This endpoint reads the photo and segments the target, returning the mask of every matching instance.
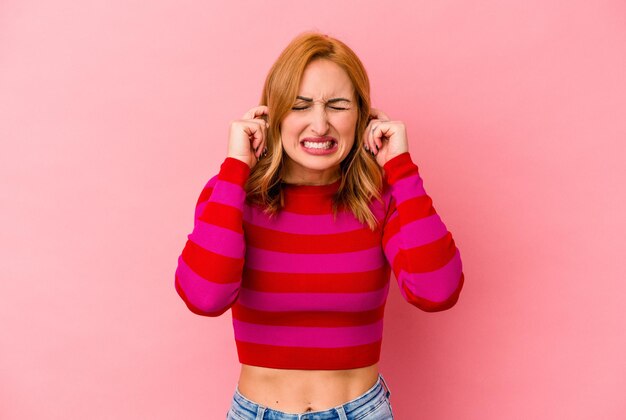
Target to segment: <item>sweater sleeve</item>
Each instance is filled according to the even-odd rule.
[[[383,167],[385,180],[390,189],[391,199],[383,233],[383,247],[385,255],[396,277],[403,298],[411,304],[427,312],[443,311],[452,307],[457,301],[464,282],[460,254],[450,233],[433,207],[431,198],[426,194],[417,166],[411,159],[408,151],[389,160]]]
[[[220,167],[220,171],[207,182],[196,203],[194,222],[194,226],[178,259],[178,263],[175,273],[175,289],[190,310],[199,315],[215,317],[221,315],[233,305],[239,294],[245,254],[245,244],[243,230],[243,210],[245,199],[244,185],[249,175],[250,167],[242,161],[227,157]]]

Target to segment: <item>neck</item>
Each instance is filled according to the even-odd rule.
[[[339,166],[320,171],[300,168],[294,168],[287,162],[282,180],[284,183],[300,185],[326,185],[331,184],[339,180],[342,174]]]

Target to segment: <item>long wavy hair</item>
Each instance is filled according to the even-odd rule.
[[[269,122],[266,139],[267,155],[261,158],[252,169],[245,187],[247,202],[261,205],[265,213],[273,218],[284,205],[283,183],[285,172],[285,153],[282,146],[280,125],[295,103],[302,76],[307,65],[315,59],[326,59],[335,63],[345,70],[353,85],[358,107],[358,116],[356,124],[355,141],[349,153],[339,165],[342,173],[340,186],[333,198],[333,212],[335,219],[339,208],[348,208],[361,223],[366,223],[373,231],[379,223],[369,207],[372,199],[381,200],[381,193],[383,182],[382,170],[370,153],[363,149],[364,132],[369,122],[370,110],[370,90],[369,79],[362,63],[355,53],[344,43],[328,35],[312,31],[307,31],[300,34],[285,48],[271,68],[266,78],[259,105],[267,105],[269,117],[264,118]]]

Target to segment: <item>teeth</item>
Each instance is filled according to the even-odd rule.
[[[332,141],[328,141],[323,143],[317,142],[311,142],[305,141],[303,145],[307,148],[323,149],[327,149],[331,147],[333,143]]]

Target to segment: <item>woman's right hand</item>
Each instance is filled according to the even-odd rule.
[[[262,116],[268,116],[268,106],[263,105],[252,108],[243,115],[242,119],[232,121],[229,133],[228,156],[242,161],[248,164],[252,168],[256,165],[257,161],[266,150],[266,142],[267,130],[269,123]]]

